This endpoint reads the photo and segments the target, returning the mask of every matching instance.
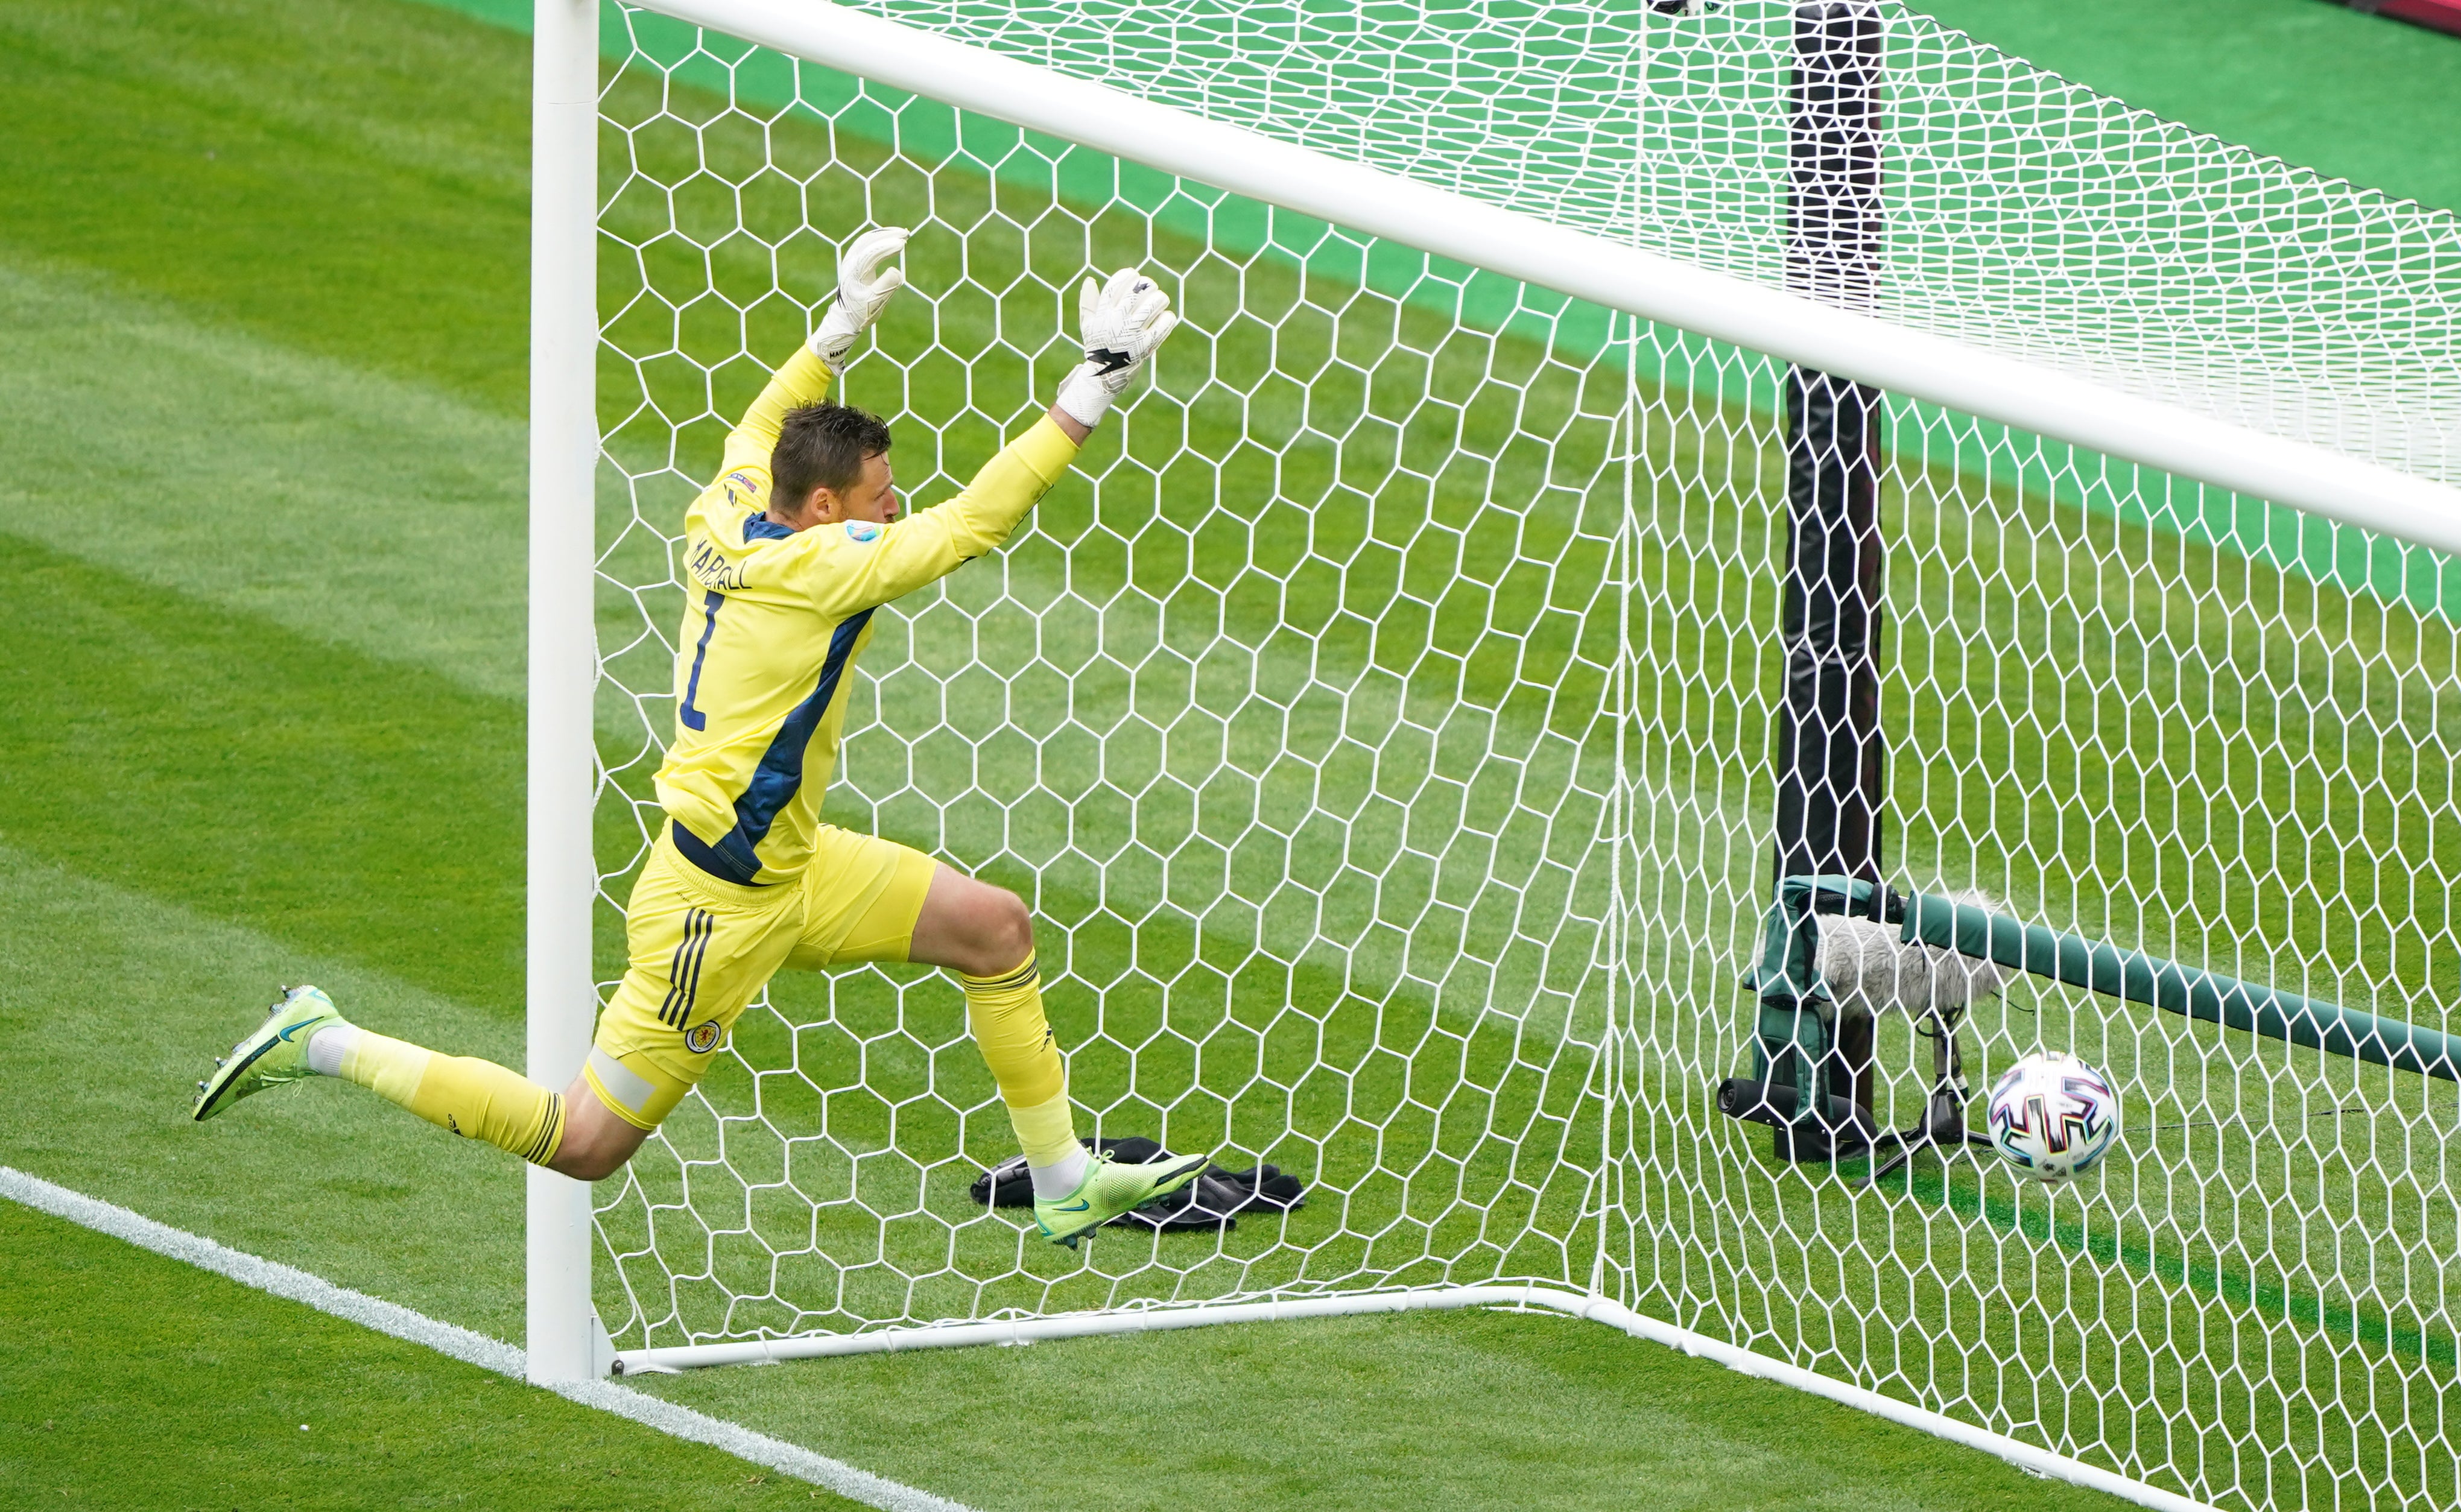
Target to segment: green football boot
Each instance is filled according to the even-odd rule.
[[[1145,1164],[1115,1163],[1110,1151],[1095,1154],[1093,1168],[1077,1188],[1064,1198],[1050,1200],[1038,1197],[1034,1205],[1039,1234],[1052,1243],[1075,1249],[1083,1236],[1111,1219],[1185,1187],[1207,1168],[1210,1157],[1201,1155]]]
[[[285,996],[271,1006],[265,1020],[224,1058],[211,1077],[200,1083],[192,1117],[199,1121],[213,1118],[246,1097],[312,1075],[308,1059],[309,1039],[316,1029],[346,1023],[325,992],[311,985],[285,990]]]

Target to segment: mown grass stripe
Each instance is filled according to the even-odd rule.
[[[1950,1184],[1945,1170],[1917,1173],[1911,1165],[1903,1170],[1910,1195],[1932,1205],[1983,1221],[2000,1229],[2084,1255],[2104,1265],[2122,1265],[2172,1284],[2288,1321],[2323,1330],[2449,1368],[2461,1361],[2461,1342],[2453,1334],[2400,1324],[2387,1312],[2368,1312],[2330,1303],[2319,1293],[2295,1291],[2210,1265],[2194,1263],[2091,1230],[2086,1225],[2024,1208],[2006,1199]]]
[[[0,602],[44,607],[0,623],[0,699],[13,715],[0,742],[11,780],[0,786],[0,829],[10,843],[77,870],[262,930],[310,951],[348,939],[359,959],[455,999],[514,1015],[521,998],[522,709],[417,666],[380,661],[353,648],[318,640],[254,614],[218,607],[18,538],[0,561]]]
[[[10,415],[9,465],[0,478],[0,529],[93,563],[98,567],[279,622],[293,633],[440,673],[473,691],[517,700],[523,696],[524,532],[521,427],[430,382],[300,351],[226,324],[202,322],[118,276],[60,266],[0,248],[0,410]],[[141,413],[142,441],[107,439]]]

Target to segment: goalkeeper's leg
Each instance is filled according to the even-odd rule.
[[[1028,1161],[1034,1183],[1038,1226],[1044,1239],[1071,1247],[1109,1220],[1188,1184],[1208,1166],[1203,1154],[1143,1165],[1114,1165],[1106,1155],[1091,1158],[1077,1140],[1061,1058],[1045,1016],[1030,916],[1016,895],[941,866],[937,869],[916,925],[912,960],[955,969],[966,995],[970,1027],[996,1083]]]
[[[650,1132],[608,1108],[584,1074],[559,1095],[492,1061],[439,1054],[417,1045],[367,1031],[343,1019],[321,989],[291,988],[254,1033],[240,1042],[200,1087],[194,1118],[209,1119],[248,1096],[313,1075],[331,1075],[359,1084],[451,1133],[486,1142],[526,1161],[582,1180],[597,1180],[619,1169]]]
[[[354,1026],[315,988],[293,989],[199,1088],[195,1118],[209,1119],[249,1095],[320,1074],[353,1081],[440,1127],[584,1181],[600,1179],[619,1169],[709,1068],[730,1025],[793,948],[802,920],[796,888],[744,888],[703,875],[681,860],[662,837],[627,906],[630,969],[600,1020],[589,1060],[561,1095],[488,1060],[445,1055]]]
[[[941,865],[935,868],[916,923],[910,960],[953,969],[965,995],[969,1028],[990,1070],[1031,1169],[1038,1197],[1061,1197],[1078,1187],[1090,1170],[1089,1156],[1077,1139],[1061,1056],[1043,1010],[1030,915],[1016,895]]]
[[[953,969],[965,993],[970,1030],[991,1072],[1032,1174],[1042,1235],[1066,1246],[1117,1215],[1186,1185],[1208,1164],[1204,1155],[1145,1165],[1116,1165],[1088,1154],[1076,1136],[1062,1060],[1043,1011],[1031,919],[1020,899],[890,841],[824,827],[810,875],[828,879],[828,892],[812,897],[803,936],[788,964],[808,969],[860,961],[907,961]]]
[[[569,1093],[560,1096],[502,1066],[482,1059],[441,1055],[423,1047],[361,1029],[342,1016],[325,992],[311,986],[288,990],[254,1032],[238,1043],[207,1080],[201,1082],[193,1116],[200,1121],[213,1118],[246,1097],[316,1074],[354,1081],[451,1133],[490,1143],[533,1163],[554,1166],[568,1143],[588,1144],[591,1140],[569,1141]]]

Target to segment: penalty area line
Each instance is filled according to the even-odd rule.
[[[238,1250],[1,1164],[0,1197],[269,1293],[518,1380],[525,1379],[524,1352],[520,1348],[334,1284],[307,1271]],[[612,1414],[674,1437],[707,1445],[885,1512],[972,1512],[961,1503],[880,1477],[831,1458],[610,1381],[551,1383],[544,1388],[579,1404]]]

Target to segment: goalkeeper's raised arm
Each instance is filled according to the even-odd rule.
[[[1082,442],[1177,323],[1166,294],[1151,277],[1131,268],[1083,283],[1079,301],[1082,355],[1041,421],[1008,443],[958,495],[910,516],[896,486],[887,426],[861,410],[825,401],[826,389],[857,337],[903,281],[897,272],[878,273],[878,261],[903,245],[904,231],[872,232],[850,246],[837,299],[808,344],[781,369],[730,437],[720,477],[696,506],[686,529],[696,540],[686,568],[705,587],[726,591],[768,587],[806,596],[825,612],[853,612],[891,601],[1000,544],[1069,465]],[[730,529],[730,514],[759,516],[747,530]],[[773,535],[793,538],[784,551],[759,549]]]

